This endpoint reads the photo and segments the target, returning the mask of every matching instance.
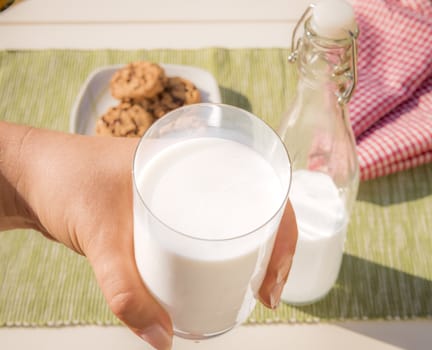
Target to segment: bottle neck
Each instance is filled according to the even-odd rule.
[[[299,43],[297,58],[297,65],[299,73],[299,81],[298,88],[301,89],[323,90],[332,93],[337,98],[339,103],[345,104],[348,100],[346,95],[349,89],[353,88],[354,80],[353,63],[354,65],[353,54],[357,53],[352,49],[353,41],[349,35],[346,39],[334,40],[321,37],[316,34],[311,27],[310,20],[307,20],[304,25],[305,30],[304,34]]]

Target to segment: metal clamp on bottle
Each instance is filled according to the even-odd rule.
[[[350,25],[350,29],[341,29],[336,33],[333,28],[317,28],[325,32],[322,34],[337,34],[333,37],[321,36],[323,40],[333,41],[337,42],[346,40],[350,37],[351,59],[351,66],[349,70],[343,67],[335,67],[334,76],[344,75],[350,82],[349,87],[342,89],[338,95],[338,103],[341,105],[347,104],[350,100],[355,90],[357,83],[357,39],[359,34],[358,27]],[[297,38],[297,35],[301,27],[305,28],[305,35],[310,37],[316,35],[322,36],[318,32],[314,33],[306,29],[308,27],[303,25],[312,19],[314,14],[316,19],[316,14],[315,7],[319,11],[321,7],[311,3],[306,9],[296,24],[292,34],[291,43],[291,52],[288,57],[288,62],[293,63],[297,61],[299,48],[301,43],[302,37]],[[338,5],[336,0],[334,3]]]

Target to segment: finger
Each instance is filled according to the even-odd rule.
[[[148,291],[141,279],[133,258],[132,245],[127,244],[128,240],[118,240],[106,238],[92,245],[92,249],[86,253],[95,273],[96,278],[109,306],[115,315],[128,326],[131,330],[158,350],[162,350],[171,349],[173,332],[171,321],[167,313],[157,302]],[[116,242],[115,246],[109,242]]]
[[[280,296],[289,274],[296,245],[298,232],[294,211],[290,202],[288,201],[278,230],[271,258],[263,282],[259,291],[259,299],[265,306],[275,309],[278,305],[280,300]]]

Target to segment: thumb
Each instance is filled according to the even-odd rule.
[[[136,334],[154,347],[159,350],[164,350],[171,349],[173,332],[170,318],[166,312],[152,296],[142,281],[133,258],[132,244],[126,244],[118,239],[103,239],[93,246],[86,254],[92,266],[99,285],[111,310],[122,321]],[[109,242],[115,242],[115,244]]]
[[[274,309],[278,306],[283,288],[287,280],[296,246],[298,233],[295,215],[293,208],[289,200],[288,201],[278,230],[271,258],[267,268],[266,275],[259,291],[259,297],[261,302],[266,306]]]

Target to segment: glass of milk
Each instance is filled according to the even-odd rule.
[[[134,157],[133,170],[134,249],[137,266],[144,282],[154,296],[170,315],[173,322],[175,334],[184,338],[202,339],[221,334],[241,323],[248,317],[255,305],[255,298],[263,280],[272,250],[275,237],[288,196],[291,179],[290,160],[284,145],[275,132],[259,118],[244,110],[232,106],[203,103],[183,107],[171,112],[153,124],[140,141]]]

